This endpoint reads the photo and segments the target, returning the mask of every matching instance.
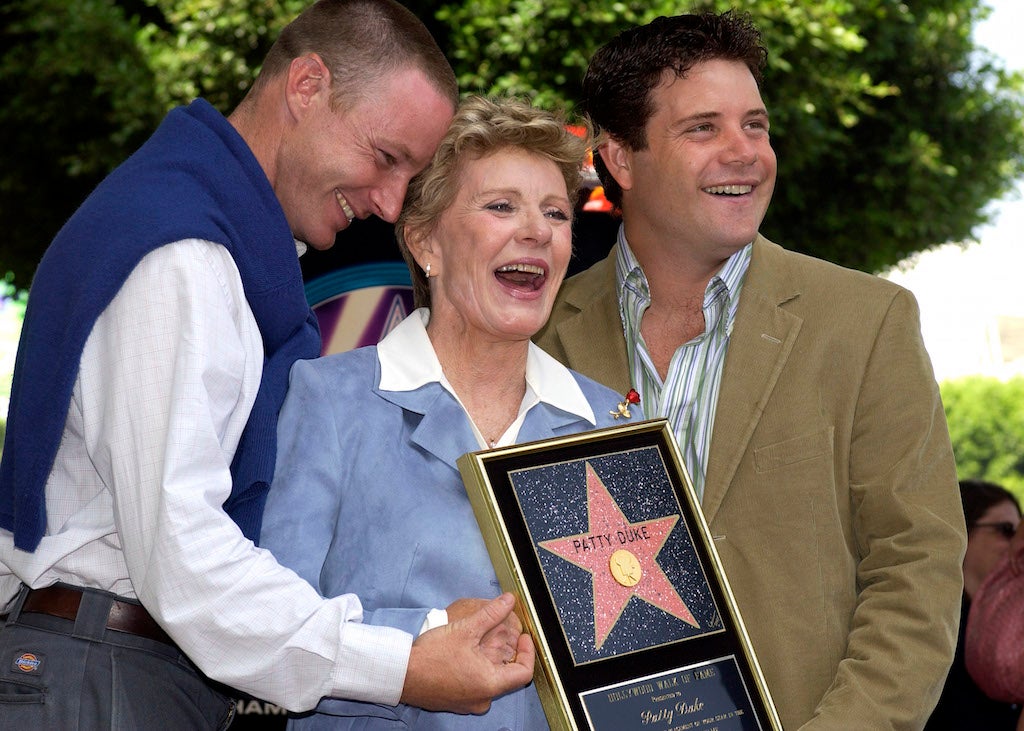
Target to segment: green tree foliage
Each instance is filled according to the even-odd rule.
[[[941,391],[960,478],[975,478],[988,480],[1004,486],[1014,492],[1024,503],[1024,377],[1017,377],[1004,382],[993,378],[973,376],[944,382],[941,386]]]
[[[309,0],[147,0],[160,14],[163,22],[146,24],[140,35],[140,44],[153,70],[157,96],[166,107],[187,103],[199,95],[225,113],[233,109],[245,94],[267,52],[283,26],[309,4]]]
[[[26,287],[41,255],[62,224],[97,183],[150,135],[170,108],[202,95],[226,113],[240,100],[280,27],[309,3],[305,0],[6,0],[0,12],[0,90],[4,100],[0,118],[0,223],[6,235],[0,263],[0,274],[12,272],[19,287]]]
[[[152,75],[123,9],[105,0],[13,0],[0,6],[0,46],[5,49],[0,57],[0,140],[0,227],[5,232],[0,274],[11,269],[19,286],[26,287],[35,265],[52,236],[101,178],[152,131],[162,113],[154,101]]]
[[[722,10],[735,6],[750,12],[763,30],[770,53],[763,92],[772,117],[772,139],[779,156],[779,183],[763,230],[768,236],[793,249],[867,271],[885,270],[910,254],[945,242],[966,240],[986,218],[985,204],[1006,194],[1024,171],[1024,86],[1020,75],[1009,74],[973,45],[970,31],[988,12],[981,0],[752,0],[733,2],[705,0],[694,5]],[[423,13],[434,12],[446,29],[451,56],[463,88],[530,95],[539,103],[571,105],[578,97],[580,80],[593,51],[621,29],[681,10],[678,2],[626,0],[611,2],[568,0],[476,0],[471,3],[417,3]]]
[[[768,234],[796,249],[867,271],[880,271],[935,243],[966,240],[986,218],[985,203],[1005,194],[1024,171],[1024,110],[1021,77],[1008,74],[972,46],[970,31],[984,11],[978,2],[935,0],[905,4],[886,0],[862,1],[844,11],[850,33],[856,33],[865,43],[857,52],[817,53],[809,46],[786,56],[799,58],[800,70],[793,74],[776,65],[766,83],[774,114],[779,107],[773,84],[780,80],[783,99],[796,98],[800,85],[817,76],[815,68],[826,67],[826,85],[840,79],[839,105],[821,106],[834,96],[826,86],[803,102],[804,115],[791,106],[779,132],[780,182],[765,228]]]
[[[764,232],[788,247],[871,272],[885,269],[912,253],[944,242],[965,240],[986,217],[986,203],[1005,194],[1024,171],[1024,80],[1002,69],[972,45],[971,30],[986,12],[983,0],[748,0],[736,4],[752,13],[764,31],[770,54],[764,93],[773,118],[772,139],[780,157],[779,180]],[[10,269],[23,287],[48,241],[100,176],[133,150],[169,108],[201,94],[225,112],[238,102],[278,29],[309,0],[9,0],[0,11],[0,88],[6,97],[0,119],[0,219],[8,235],[0,263],[0,272]],[[574,107],[588,58],[596,48],[626,27],[685,9],[667,0],[408,0],[406,4],[428,24],[451,59],[465,92],[522,94],[545,106]],[[725,9],[725,0],[702,0],[697,5]]]

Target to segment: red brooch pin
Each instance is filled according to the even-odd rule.
[[[631,418],[631,414],[629,410],[629,404],[640,404],[640,397],[638,392],[634,389],[630,389],[625,396],[624,401],[618,404],[615,411],[608,412],[616,419],[620,417]]]

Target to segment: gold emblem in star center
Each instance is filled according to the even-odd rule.
[[[639,583],[643,573],[640,562],[633,553],[624,549],[619,549],[612,553],[609,559],[609,565],[610,573],[617,582],[624,587],[632,587]]]

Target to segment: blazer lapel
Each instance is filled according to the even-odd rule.
[[[567,293],[566,302],[580,311],[557,324],[556,330],[567,357],[569,367],[594,379],[621,393],[625,393],[632,388],[618,302],[615,272],[616,248],[613,248],[608,257],[595,265],[582,276],[580,282]]]
[[[721,503],[743,456],[769,397],[787,361],[802,325],[802,319],[783,309],[783,304],[799,296],[799,290],[792,284],[782,249],[759,236],[755,241],[752,260],[746,276],[724,367],[709,456],[702,506],[706,518],[710,523]]]
[[[519,433],[516,442],[520,443],[548,438],[565,434],[571,434],[595,428],[593,424],[583,418],[541,402],[533,407],[527,414]]]
[[[421,415],[421,419],[412,432],[411,441],[457,471],[457,459],[466,453],[480,448],[464,410],[451,394],[438,383],[431,383],[413,391],[376,391],[380,397],[412,413]]]

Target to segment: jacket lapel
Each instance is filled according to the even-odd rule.
[[[565,319],[555,327],[567,357],[569,367],[587,375],[621,393],[625,393],[632,387],[619,310],[615,270],[617,243],[607,258],[594,265],[566,295],[566,303],[580,310],[576,315]]]
[[[527,414],[516,441],[520,443],[580,432],[594,428],[593,424],[583,418],[541,402],[533,407]]]
[[[383,391],[375,389],[379,396],[409,412],[421,416],[411,435],[411,441],[452,468],[457,470],[457,459],[466,453],[480,448],[464,410],[451,394],[438,383],[431,383],[412,391]]]
[[[783,309],[782,305],[800,295],[793,281],[782,249],[759,236],[754,243],[753,255],[745,280],[724,367],[712,438],[702,506],[706,519],[710,522],[721,504],[773,389],[788,359],[802,325],[802,319]]]

